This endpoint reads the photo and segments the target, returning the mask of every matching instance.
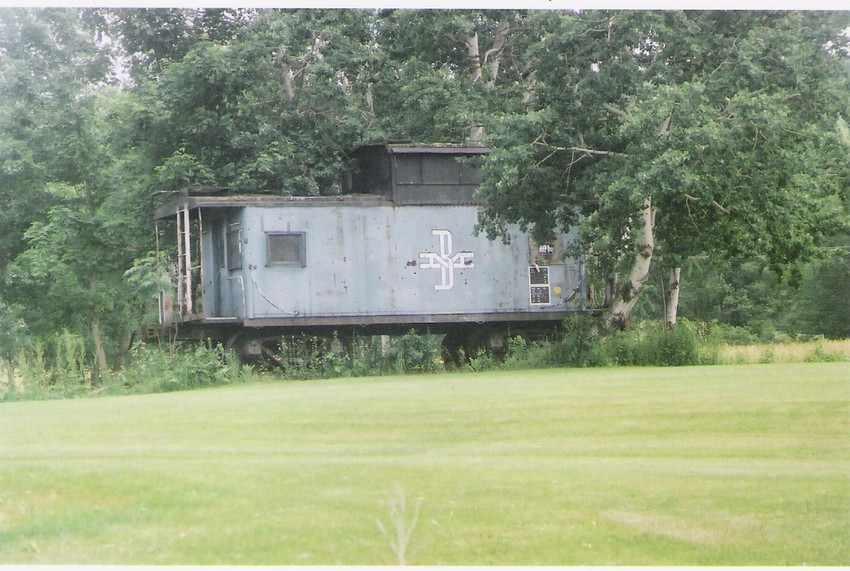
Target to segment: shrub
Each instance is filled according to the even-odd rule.
[[[407,334],[393,339],[387,352],[386,356],[394,366],[395,370],[400,373],[422,372],[436,372],[442,368],[442,350],[437,337],[428,334],[423,335],[411,330]]]
[[[527,342],[522,336],[516,336],[508,339],[508,348],[507,353],[502,363],[502,367],[506,369],[522,369],[551,366],[555,364],[555,351],[553,342],[545,340],[541,341]]]
[[[49,384],[50,372],[47,366],[45,356],[45,346],[39,341],[35,341],[30,349],[19,349],[16,359],[15,366],[20,375],[23,389],[35,386],[45,386]]]
[[[759,337],[743,327],[722,323],[715,322],[697,324],[698,331],[701,338],[718,343],[725,343],[731,345],[749,345],[759,342]]]
[[[608,359],[599,349],[600,338],[594,339],[593,334],[599,327],[598,318],[582,315],[578,315],[566,319],[562,324],[553,347],[553,360],[554,364],[579,367],[598,366],[608,365]]]
[[[46,344],[38,340],[34,341],[30,346],[19,348],[14,361],[14,368],[19,378],[20,388],[19,394],[10,394],[17,391],[8,391],[3,400],[36,400],[56,398],[71,398],[87,394],[92,387],[92,368],[86,357],[85,339],[64,329]]]
[[[139,344],[132,350],[127,365],[124,369],[112,375],[107,382],[112,392],[146,393],[174,391],[228,384],[240,381],[243,377],[234,353],[225,349],[219,344],[212,345],[208,343],[189,346],[178,345],[167,348],[146,344]]]
[[[697,328],[688,322],[683,320],[675,327],[669,330],[657,323],[644,322],[632,329],[615,333],[600,341],[599,349],[611,364],[618,365],[661,366],[675,366],[703,364],[706,359],[701,350],[702,343]]]
[[[341,343],[336,334],[331,341],[317,337],[302,340],[298,350],[286,355],[283,362],[269,368],[274,375],[284,379],[305,379],[351,377],[411,373],[435,372],[442,368],[441,349],[438,336],[417,333],[412,330],[402,336],[391,338],[389,345],[383,346],[380,336],[352,337],[348,343]]]
[[[63,387],[74,388],[83,385],[90,389],[92,373],[90,364],[86,362],[86,351],[85,340],[78,335],[73,334],[65,329],[54,339],[54,366],[51,377],[51,384]]]
[[[470,371],[477,372],[481,372],[497,368],[499,364],[497,361],[487,349],[483,348],[479,348],[477,352],[470,356],[467,363],[467,367]],[[460,351],[459,358],[460,362],[464,362],[466,357],[462,348]]]
[[[650,335],[651,357],[650,365],[668,366],[700,365],[699,350],[700,344],[698,336],[689,323],[682,321],[675,327],[669,330],[659,327]]]
[[[804,357],[804,362],[836,362],[844,360],[846,358],[841,353],[835,352],[830,352],[826,351],[821,343],[818,343],[813,350]]]

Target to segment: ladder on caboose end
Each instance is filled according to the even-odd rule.
[[[191,225],[190,212],[188,208],[182,208],[177,211],[177,295],[178,310],[181,317],[194,314],[193,285],[193,272],[201,266],[194,267],[192,261],[191,234]]]

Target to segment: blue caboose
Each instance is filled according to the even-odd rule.
[[[412,330],[446,334],[444,343],[449,350],[487,345],[498,350],[509,334],[531,335],[552,330],[568,314],[584,309],[584,270],[581,258],[565,257],[565,245],[575,236],[561,234],[540,245],[516,227],[510,229],[509,243],[475,234],[478,209],[474,191],[481,179],[479,171],[460,158],[488,153],[487,148],[440,145],[389,145],[366,147],[355,153],[356,167],[344,180],[338,195],[318,197],[290,197],[237,193],[224,189],[191,189],[182,191],[156,212],[156,219],[174,219],[177,236],[174,289],[161,297],[160,324],[177,328],[181,337],[213,338],[227,343],[247,359],[272,351],[284,335],[313,335],[390,334]]]

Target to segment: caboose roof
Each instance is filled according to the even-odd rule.
[[[268,193],[246,193],[226,187],[191,187],[172,193],[169,201],[155,211],[155,220],[171,216],[184,209],[209,208],[224,208],[292,206],[320,206],[345,204],[358,206],[381,205],[392,203],[391,197],[378,194],[345,194],[341,195],[300,197],[275,195]],[[378,152],[394,155],[423,155],[464,156],[485,155],[490,153],[490,149],[484,145],[454,144],[443,143],[433,144],[395,144],[364,145],[355,150],[354,155]],[[401,203],[414,204],[419,202],[418,198],[395,199]]]
[[[187,188],[174,193],[173,198],[155,211],[154,219],[160,219],[167,218],[182,210],[221,208],[265,207],[288,206],[302,206],[306,207],[317,206],[340,205],[365,206],[391,204],[390,198],[376,195],[357,195],[311,196],[307,197],[236,193],[229,189],[217,188],[213,189],[197,188]]]
[[[475,155],[490,154],[490,148],[480,145],[435,144],[424,145],[422,144],[392,144],[384,146],[390,154],[439,154],[462,155]]]

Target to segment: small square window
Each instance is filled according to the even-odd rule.
[[[268,265],[285,265],[298,266],[302,267],[306,266],[306,245],[305,234],[302,232],[294,233],[271,233],[267,234],[268,253]]]

